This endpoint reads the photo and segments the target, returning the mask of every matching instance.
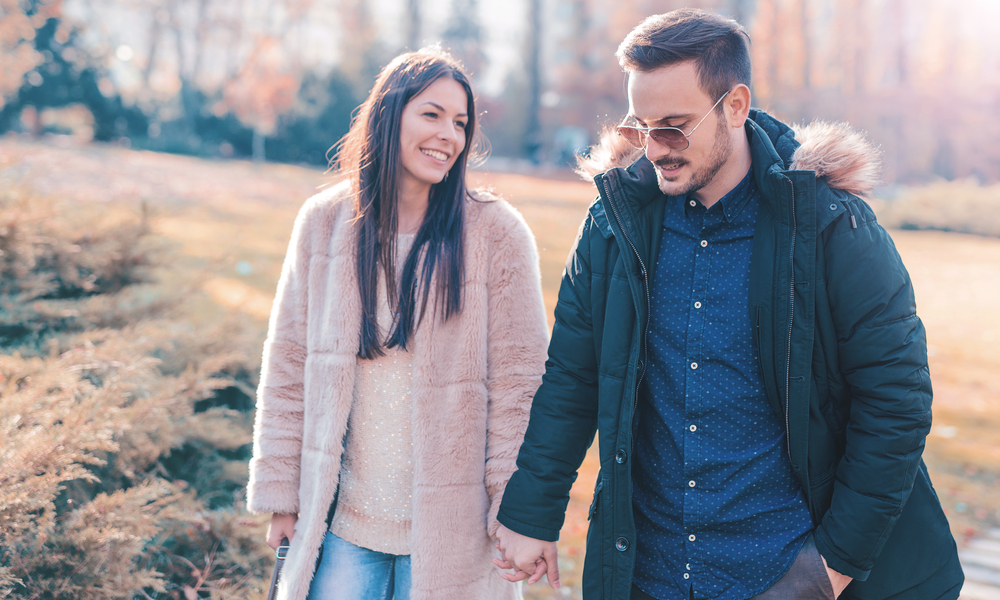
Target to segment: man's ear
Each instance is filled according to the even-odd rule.
[[[744,125],[749,113],[751,97],[749,88],[743,84],[737,84],[730,92],[724,101],[725,113],[731,128],[742,128]]]

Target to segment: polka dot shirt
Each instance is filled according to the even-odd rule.
[[[787,454],[783,422],[766,399],[749,317],[749,268],[760,199],[751,170],[739,185],[709,209],[690,197],[667,197],[661,240],[650,287],[652,308],[647,333],[649,364],[637,408],[638,425],[633,466],[633,503],[638,539],[634,583],[643,591],[661,600],[696,598],[742,600],[763,592],[786,572],[812,527],[803,493],[793,475]]]

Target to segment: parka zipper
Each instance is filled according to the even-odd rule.
[[[647,303],[647,313],[643,329],[643,347],[642,356],[648,356],[647,349],[648,327],[651,303],[649,290],[648,271],[640,254],[625,229],[617,208],[612,200],[612,194],[606,175],[602,180],[603,187],[616,220],[623,235],[639,261],[645,285],[645,292]],[[640,368],[636,381],[630,415],[630,428],[633,427],[634,418],[640,386],[644,373],[644,368]],[[634,452],[634,440],[630,430],[630,454]],[[629,476],[629,497],[632,497],[632,480]]]
[[[785,410],[786,444],[790,462],[792,459],[790,444],[789,409],[790,405],[790,372],[791,350],[792,333],[794,317],[794,298],[795,290],[794,254],[797,232],[797,226],[794,183],[791,178],[785,177],[788,181],[791,189],[792,223],[792,232],[790,248],[790,285],[788,331],[786,350],[786,397]]]
[[[643,356],[647,356],[647,342],[648,324],[650,313],[651,301],[649,291],[648,270],[647,270],[639,252],[625,230],[621,218],[615,205],[611,200],[611,190],[606,178],[602,182],[614,215],[623,235],[639,261],[645,285],[645,292],[647,303],[647,313],[645,322],[643,328]],[[632,411],[631,415],[633,419],[638,395],[639,388],[644,372],[644,368],[641,368],[637,379],[635,392],[632,405]]]

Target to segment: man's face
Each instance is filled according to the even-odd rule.
[[[733,141],[726,120],[712,108],[719,98],[711,98],[701,89],[694,61],[688,61],[646,72],[631,72],[627,86],[631,114],[643,127],[677,127],[688,135],[689,147],[682,151],[674,150],[657,142],[651,138],[647,139],[646,156],[655,165],[659,187],[664,194],[677,196],[691,194],[711,184],[733,154]],[[704,122],[690,133],[704,116]]]

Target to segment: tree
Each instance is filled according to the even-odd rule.
[[[43,54],[37,50],[35,39],[37,30],[43,27],[50,18],[58,18],[62,8],[62,0],[34,0],[27,2],[20,0],[0,0],[0,61],[4,65],[0,72],[0,108],[23,87],[25,77],[44,61]]]
[[[253,160],[259,162],[264,160],[264,137],[274,132],[279,114],[288,110],[293,106],[300,82],[286,67],[279,43],[273,38],[261,38],[236,77],[225,84],[222,103],[225,109],[234,113],[238,119],[253,129]]]
[[[37,0],[32,0],[22,14],[28,19],[19,30],[19,35],[29,40],[33,47],[32,58],[17,67],[18,71],[31,65],[20,77],[16,93],[8,93],[6,102],[0,110],[0,132],[10,129],[23,109],[30,107],[33,111],[27,113],[35,115],[32,129],[35,134],[41,133],[41,123],[38,114],[44,108],[82,104],[92,113],[94,120],[94,139],[106,141],[129,135],[145,134],[149,122],[141,111],[124,105],[122,98],[116,94],[99,60],[91,56],[79,46],[77,29],[62,19],[58,4]],[[15,50],[16,55],[24,54],[23,50]]]
[[[407,0],[407,49],[412,51],[418,49],[421,44],[421,39],[422,17],[419,0]]]
[[[540,161],[540,152],[542,145],[540,125],[540,115],[542,88],[541,65],[542,38],[541,21],[541,0],[528,0],[527,23],[527,35],[525,47],[525,65],[527,73],[528,87],[527,130],[524,142],[524,151],[525,155],[536,162]]]
[[[453,0],[451,17],[447,27],[443,33],[442,38],[449,51],[459,59],[463,64],[467,73],[472,77],[479,75],[480,68],[485,63],[485,55],[482,49],[482,29],[479,23],[478,14],[478,0]]]

